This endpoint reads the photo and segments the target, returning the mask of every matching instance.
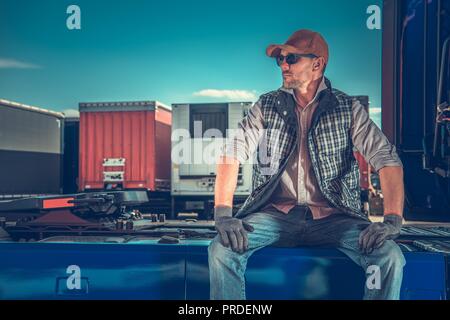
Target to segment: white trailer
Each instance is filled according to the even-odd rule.
[[[238,124],[246,115],[252,104],[251,102],[236,102],[230,103],[184,104],[172,104],[172,158],[171,181],[171,194],[174,200],[184,201],[185,205],[180,207],[174,203],[175,210],[184,211],[207,210],[205,201],[211,202],[214,194],[217,155],[225,143],[225,139],[233,135],[232,131],[238,129]],[[250,194],[252,187],[252,164],[240,164],[238,182],[235,194],[236,199],[244,199]]]

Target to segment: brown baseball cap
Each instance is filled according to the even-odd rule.
[[[285,44],[279,45],[269,45],[266,50],[266,54],[270,57],[274,57],[278,56],[283,49],[291,53],[304,54],[313,54],[319,57],[323,57],[325,60],[325,64],[328,64],[329,55],[329,51],[328,46],[324,38],[319,33],[309,30],[303,29],[297,31],[291,35]]]

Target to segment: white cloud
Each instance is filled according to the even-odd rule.
[[[0,58],[0,69],[37,69],[41,68],[40,66],[33,64],[20,61],[13,59]]]
[[[224,90],[210,89],[207,89],[196,92],[193,93],[194,96],[209,97],[216,98],[224,98],[232,100],[246,100],[255,101],[256,99],[256,92],[254,91],[238,90]]]

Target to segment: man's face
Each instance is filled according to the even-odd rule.
[[[314,80],[317,72],[313,70],[314,62],[314,58],[301,57],[296,64],[288,65],[285,60],[280,67],[282,71],[283,83],[283,87],[287,89],[296,89],[301,88],[308,84],[313,80]],[[290,52],[283,50],[279,53],[284,56],[288,55]]]

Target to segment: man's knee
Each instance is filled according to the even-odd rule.
[[[215,270],[219,270],[224,267],[232,267],[237,272],[244,270],[246,265],[247,256],[235,252],[230,248],[224,247],[221,243],[219,237],[216,237],[210,244],[208,248],[208,261],[210,269]]]
[[[220,241],[217,235],[211,242],[209,246],[208,247],[208,256],[211,257],[215,257],[220,255],[224,253],[223,252],[225,248],[220,242]]]
[[[406,261],[402,252],[399,246],[392,240],[388,240],[378,249],[379,251],[379,255],[381,260],[390,267],[402,268],[406,265]]]
[[[220,240],[220,236],[216,236],[211,242],[208,248],[208,255],[210,260],[213,259],[221,259],[235,255],[235,253],[229,248],[223,246]]]

